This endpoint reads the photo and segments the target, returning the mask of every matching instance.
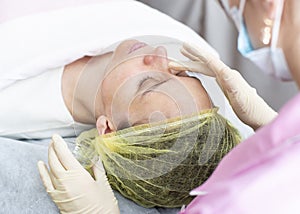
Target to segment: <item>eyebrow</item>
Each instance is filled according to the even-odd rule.
[[[138,93],[142,92],[142,94],[142,96],[143,96],[148,93],[152,91],[156,88],[170,80],[171,78],[166,79],[162,81],[159,80],[151,76],[146,76],[146,77],[140,80],[138,84],[137,89],[135,94],[139,94]],[[151,86],[151,87],[148,88],[144,91],[143,92],[142,91],[145,86],[146,82],[150,80],[154,80],[152,81],[158,82],[156,84]]]

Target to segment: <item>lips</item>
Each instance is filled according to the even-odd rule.
[[[129,54],[141,48],[146,46],[147,44],[142,42],[138,42],[134,44],[133,44],[129,50],[128,54],[129,52]]]

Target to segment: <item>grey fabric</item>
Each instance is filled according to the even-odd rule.
[[[19,141],[2,138],[0,138],[0,209],[0,213],[59,213],[55,205],[48,196],[43,186],[39,176],[36,164],[38,160],[47,161],[47,147],[48,143],[38,145]]]
[[[0,213],[17,214],[23,213],[30,214],[48,214],[59,213],[59,211],[46,192],[38,173],[37,164],[36,166],[38,160],[42,160],[47,163],[48,145],[51,140],[20,141],[4,138],[0,138]],[[128,214],[170,214],[177,213],[180,209],[146,209],[123,197],[119,194],[115,193],[119,203],[121,213]],[[67,142],[73,142],[73,140],[67,140]]]

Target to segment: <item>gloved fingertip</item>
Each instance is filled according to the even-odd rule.
[[[57,149],[60,148],[61,148],[61,146],[68,148],[67,144],[66,143],[63,138],[59,135],[58,134],[54,134],[52,137],[53,142],[52,146]]]
[[[101,160],[97,161],[93,166],[93,168],[94,168],[98,170],[105,171],[103,164]]]
[[[183,42],[183,45],[181,46],[186,47],[194,47],[192,46],[194,45],[189,42]]]
[[[44,173],[47,169],[47,168],[46,164],[42,161],[38,161],[37,164],[37,165],[40,175],[43,175]]]
[[[176,62],[172,61],[168,63],[168,67],[171,68],[175,68],[183,66],[182,65]]]
[[[43,165],[44,163],[44,162],[40,160],[36,163],[39,165]]]
[[[61,137],[59,137],[61,136],[57,134],[53,134],[52,139],[54,142],[58,142],[63,141]]]
[[[188,64],[187,66],[186,62],[170,62],[169,65],[169,71],[171,74],[178,75],[182,73],[185,73],[188,69],[189,71]]]
[[[104,174],[105,176],[105,171],[102,161],[98,160],[100,161],[98,161],[93,165],[92,169],[96,180],[97,180],[103,176]]]
[[[37,163],[37,167],[40,169],[44,163],[44,162],[39,160]]]

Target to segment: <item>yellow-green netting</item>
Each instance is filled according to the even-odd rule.
[[[93,165],[95,158],[99,155],[106,170],[109,182],[113,188],[117,190],[124,196],[145,207],[180,207],[184,204],[188,204],[193,199],[189,194],[190,191],[204,182],[211,174],[224,155],[226,155],[233,147],[239,143],[241,139],[237,130],[231,125],[229,121],[217,113],[217,108],[206,110],[200,113],[184,117],[180,117],[152,124],[146,124],[128,128],[101,136],[99,136],[96,129],[91,130],[83,133],[77,138],[76,147],[74,152],[78,160],[88,169]]]

